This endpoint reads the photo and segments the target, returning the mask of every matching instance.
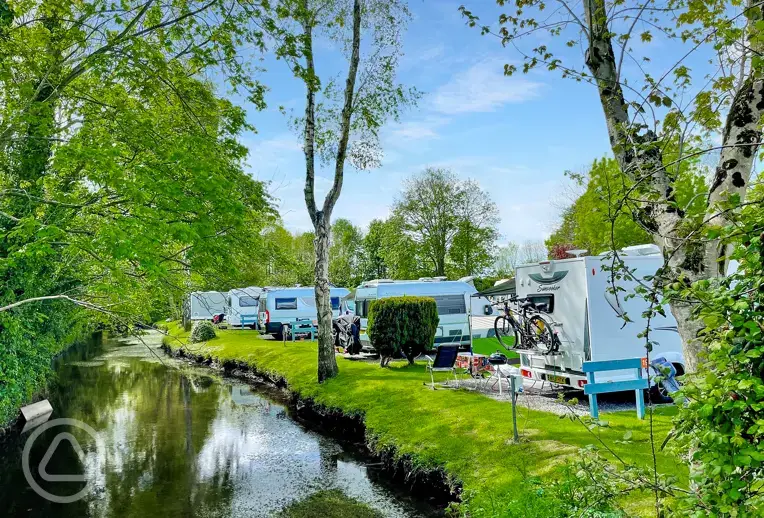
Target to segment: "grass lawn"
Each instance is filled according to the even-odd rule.
[[[465,491],[487,508],[496,497],[518,491],[524,472],[544,477],[555,473],[560,464],[577,456],[581,447],[597,443],[598,436],[623,459],[646,466],[652,465],[648,420],[639,421],[633,411],[600,414],[610,425],[591,430],[579,423],[548,413],[520,408],[518,416],[521,443],[512,443],[511,405],[465,390],[432,390],[425,384],[430,381],[423,362],[410,366],[403,362],[394,362],[390,369],[381,369],[377,364],[339,359],[340,374],[324,384],[316,383],[317,359],[317,342],[282,343],[263,339],[254,331],[220,330],[217,338],[205,344],[186,345],[188,351],[224,360],[237,359],[254,365],[260,370],[280,375],[287,380],[290,389],[327,406],[364,415],[368,433],[375,438],[378,447],[394,446],[399,454],[410,454],[418,465],[429,467],[439,466],[462,483]],[[653,422],[656,441],[660,445],[670,429],[674,407],[656,408]],[[677,475],[682,481],[687,479],[687,468],[674,457],[659,452],[657,462],[661,473]],[[650,495],[631,495],[621,502],[630,515],[648,514],[652,503]],[[166,343],[175,349],[183,345],[188,334],[171,324]],[[633,432],[630,441],[622,441],[627,430]]]
[[[509,358],[515,358],[520,356],[516,352],[507,350],[500,344],[496,338],[478,338],[473,340],[473,353],[479,354],[490,355],[497,351],[501,352]]]

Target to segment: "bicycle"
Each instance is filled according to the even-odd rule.
[[[503,305],[504,315],[499,315],[494,322],[495,335],[500,344],[508,351],[525,350],[531,350],[535,349],[542,354],[546,355],[555,352],[559,349],[559,339],[553,329],[550,318],[545,320],[544,315],[536,305],[529,299],[520,299],[513,297],[509,301],[505,300],[492,305],[499,306]],[[510,307],[509,302],[517,303],[520,311],[513,311]],[[517,319],[513,314],[517,314]]]

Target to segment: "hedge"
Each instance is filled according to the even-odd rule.
[[[369,310],[367,333],[373,346],[380,356],[380,366],[386,366],[392,358],[401,351],[412,364],[416,356],[432,348],[439,320],[435,300],[430,297],[391,297],[377,300],[371,303]]]

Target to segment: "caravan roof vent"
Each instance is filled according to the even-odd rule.
[[[447,279],[447,277],[445,276],[437,276],[439,277],[434,277],[433,280],[438,281],[446,281]]]
[[[574,257],[580,257],[588,252],[588,250],[584,249],[576,249],[572,250],[568,250],[566,253]]]
[[[661,255],[661,250],[657,245],[653,244],[645,244],[625,247],[620,251],[623,253],[630,256],[638,256]]]
[[[474,286],[474,276],[466,276],[459,279],[457,280],[460,282],[464,282],[470,284]]]

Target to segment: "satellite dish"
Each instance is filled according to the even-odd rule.
[[[565,253],[574,257],[579,257],[587,253],[589,251],[585,249],[576,249],[574,250],[569,250]]]

